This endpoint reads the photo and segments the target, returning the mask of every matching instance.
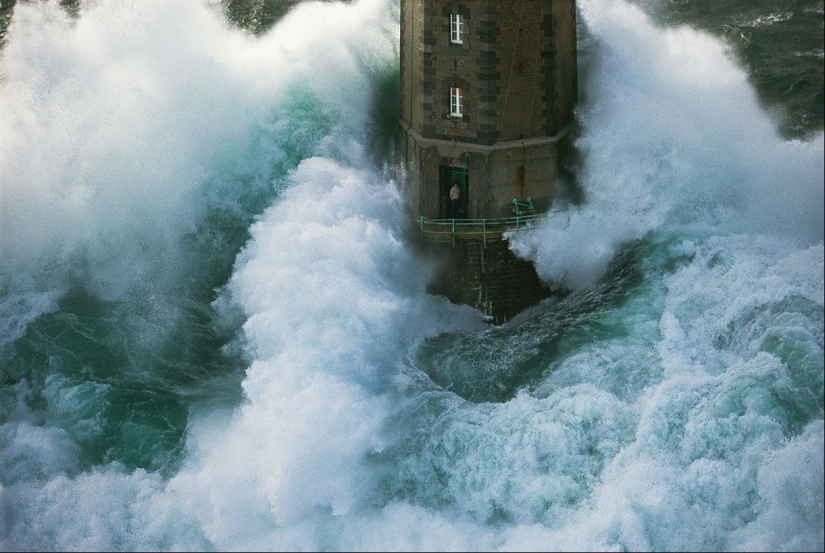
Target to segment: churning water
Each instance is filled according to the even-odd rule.
[[[0,60],[0,549],[175,550],[323,549],[396,550],[823,550],[824,400],[822,47],[788,46],[803,69],[756,91],[751,79],[773,61],[788,66],[776,42],[762,54],[752,46],[759,31],[792,23],[822,37],[822,1],[795,2],[785,11],[735,9],[737,25],[685,24],[684,1],[663,16],[655,2],[579,1],[581,81],[576,133],[578,206],[511,241],[514,250],[534,262],[541,277],[571,291],[491,328],[471,309],[425,293],[432,269],[413,251],[401,188],[385,169],[398,80],[398,0],[300,3],[267,32],[245,33],[229,22],[217,1],[83,2],[76,17],[50,1],[15,5]],[[734,27],[750,42],[731,40]]]

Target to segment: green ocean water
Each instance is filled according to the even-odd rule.
[[[36,3],[0,1],[0,86],[5,104],[25,115],[2,121],[3,265],[0,274],[0,549],[603,549],[822,549],[822,493],[800,494],[822,483],[823,355],[822,238],[794,230],[795,220],[762,205],[780,233],[743,208],[764,142],[800,189],[816,181],[823,124],[823,3],[814,1],[740,3],[639,1],[640,37],[685,27],[719,40],[741,67],[769,124],[777,132],[697,146],[720,128],[684,138],[699,154],[664,133],[611,151],[597,122],[621,120],[635,109],[602,98],[633,98],[621,80],[602,88],[593,78],[612,60],[642,73],[600,23],[602,1],[585,5],[579,41],[582,72],[578,168],[583,195],[597,227],[616,242],[595,245],[583,230],[580,250],[607,257],[595,280],[500,327],[487,327],[466,310],[423,293],[424,266],[410,251],[400,201],[383,187],[396,118],[397,62],[392,23],[398,2],[350,2],[329,16],[333,3],[317,4],[286,26],[298,2],[215,2],[206,10],[155,5],[132,14],[123,4],[60,2],[39,12]],[[616,194],[640,197],[638,211],[598,204],[614,192],[599,176],[634,168]],[[560,234],[537,235],[530,250],[541,274],[554,276],[551,258]],[[144,85],[107,88],[107,83],[128,83],[130,71],[145,71]],[[708,173],[687,177],[683,159],[708,165]],[[136,31],[122,42],[107,35],[106,26]],[[349,79],[331,83],[312,70],[329,58],[323,73]],[[691,86],[674,79],[678,99],[693,96]],[[710,56],[708,63],[725,79],[732,69]],[[657,113],[649,128],[667,128],[673,121]],[[173,50],[191,65],[163,64]],[[689,34],[687,45],[701,51],[707,44]],[[724,150],[738,139],[750,154]],[[768,188],[771,202],[793,194]]]

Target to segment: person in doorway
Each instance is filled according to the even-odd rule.
[[[450,213],[450,218],[453,219],[455,218],[458,202],[461,196],[459,185],[456,181],[452,187],[450,191],[450,198],[451,202]]]

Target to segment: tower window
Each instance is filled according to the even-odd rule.
[[[451,14],[450,19],[450,42],[454,44],[463,44],[464,27],[463,16],[460,14]]]
[[[463,113],[463,89],[456,87],[451,87],[450,92],[450,117],[462,117]]]

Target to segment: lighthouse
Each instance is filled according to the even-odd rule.
[[[404,167],[406,196],[424,246],[444,263],[438,290],[453,301],[473,306],[499,324],[551,293],[536,275],[532,264],[515,256],[508,247],[507,234],[527,229],[551,213],[564,157],[569,147],[569,132],[577,95],[576,34],[576,0],[401,0],[399,123],[396,140],[396,161]]]

